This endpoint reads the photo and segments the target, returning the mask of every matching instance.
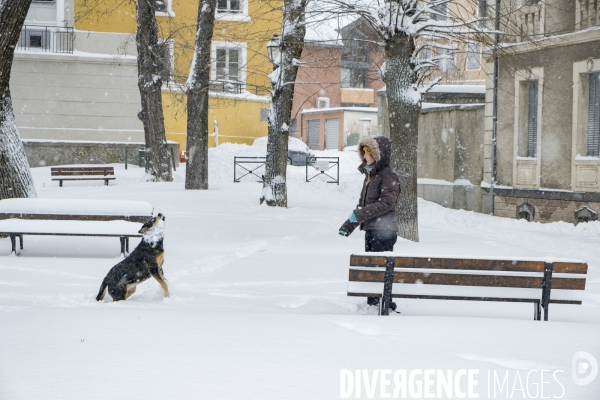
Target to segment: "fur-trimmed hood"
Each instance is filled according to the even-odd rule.
[[[375,165],[374,172],[383,169],[389,165],[391,160],[391,140],[383,136],[376,136],[374,137],[366,137],[361,140],[358,145],[358,153],[362,163],[359,169],[362,173],[366,164],[364,161],[364,153],[363,147],[366,146],[371,149],[371,153],[376,163]]]

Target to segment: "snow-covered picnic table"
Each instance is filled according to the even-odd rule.
[[[0,233],[9,235],[12,243],[12,254],[16,254],[16,236],[20,238],[20,248],[23,249],[23,235],[95,236],[114,237],[119,237],[121,242],[121,254],[127,254],[129,250],[129,238],[143,236],[137,232],[141,229],[141,223],[145,223],[153,215],[153,208],[149,203],[141,201],[123,201],[79,199],[47,199],[29,198],[27,199],[7,199],[0,201]]]

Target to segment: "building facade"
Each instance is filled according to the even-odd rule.
[[[600,12],[590,0],[545,0],[523,6],[514,1],[504,4],[502,30],[516,33],[505,37],[499,63],[497,143],[495,165],[496,182],[500,186],[494,190],[494,215],[516,218],[525,218],[535,221],[561,221],[576,222],[600,211],[600,160],[599,156],[600,130]],[[486,98],[485,147],[484,180],[489,183],[492,170],[493,82],[488,78]]]
[[[136,23],[134,2],[93,2],[89,0],[33,0],[16,52],[11,81],[16,120],[24,139],[144,142],[143,127],[137,116],[140,100],[137,84],[137,68],[135,39]],[[251,143],[255,138],[267,135],[267,120],[270,98],[270,83],[267,76],[273,68],[267,56],[266,45],[272,34],[281,30],[281,1],[237,0],[219,0],[212,47],[211,88],[209,104],[209,131],[218,132],[219,142]],[[193,54],[198,0],[165,0],[156,2],[156,15],[159,26],[160,48],[162,58],[163,102],[167,139],[176,141],[185,149],[186,131],[186,98],[182,89],[187,79]],[[212,137],[209,145],[215,144]]]
[[[383,49],[375,32],[363,19],[359,18],[343,26],[330,25],[309,29],[305,43],[302,58],[296,81],[292,112],[292,135],[299,137],[314,149],[331,149],[342,150],[346,145],[356,144],[358,136],[366,134],[376,134],[377,124],[377,108],[378,100],[377,91],[384,86],[380,71],[384,61]]]

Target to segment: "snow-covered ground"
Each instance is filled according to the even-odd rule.
[[[473,392],[481,398],[559,398],[579,400],[598,399],[600,391],[600,377],[587,385],[575,385],[572,373],[575,366],[580,377],[590,374],[594,361],[572,363],[575,353],[584,351],[600,359],[600,221],[576,226],[565,223],[537,224],[448,209],[423,201],[419,201],[420,244],[399,239],[395,252],[412,254],[528,257],[545,256],[582,259],[590,264],[583,306],[550,305],[550,322],[534,322],[532,304],[397,300],[400,313],[381,318],[360,298],[346,297],[349,254],[363,250],[363,233],[358,231],[346,239],[336,233],[355,205],[362,182],[356,152],[324,152],[320,155],[341,156],[341,184],[304,182],[305,167],[289,167],[288,183],[289,209],[281,210],[258,205],[262,185],[251,181],[233,184],[233,155],[258,155],[255,148],[226,144],[210,150],[210,191],[184,191],[184,165],[176,171],[173,183],[143,183],[141,168],[114,165],[117,178],[107,187],[101,182],[66,182],[62,188],[50,180],[49,168],[32,169],[38,197],[50,199],[102,199],[147,201],[166,216],[164,269],[172,296],[166,300],[158,283],[152,279],[139,286],[135,295],[125,302],[94,301],[104,275],[119,259],[119,242],[117,238],[26,237],[21,257],[10,257],[10,239],[0,239],[0,399],[335,399],[348,392],[349,373],[354,376],[352,398],[369,398],[369,382],[377,374],[374,399],[394,394],[394,373],[399,380],[405,369],[409,399],[430,393],[438,397],[438,376],[426,370],[450,370],[461,384],[458,393],[467,392],[467,375],[460,370],[471,370]],[[355,372],[360,369],[367,376],[358,397]],[[434,378],[430,388],[425,377]]]

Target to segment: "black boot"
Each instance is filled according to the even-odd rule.
[[[368,297],[367,300],[367,304],[371,306],[378,306],[379,304],[379,297]]]

